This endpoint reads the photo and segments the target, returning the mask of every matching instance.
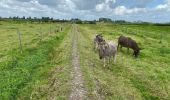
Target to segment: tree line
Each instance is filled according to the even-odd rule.
[[[68,22],[80,24],[96,24],[98,22],[104,23],[108,23],[123,24],[139,24],[150,25],[150,24],[165,26],[165,25],[169,26],[170,24],[170,22],[164,23],[152,23],[148,22],[138,21],[131,22],[123,20],[113,20],[109,18],[102,18],[104,17],[97,19],[99,20],[90,20],[92,21],[86,20],[82,20],[78,18],[74,18],[67,20],[69,19],[55,19],[51,17],[40,17],[42,18],[34,17],[28,17],[22,16],[24,17],[15,16],[13,17],[9,17],[3,18],[5,17],[0,17],[0,21],[9,21],[24,22],[36,22],[40,23],[45,22]]]
[[[15,16],[13,17],[4,17],[6,18],[0,17],[0,21],[11,21],[24,22],[68,22],[68,20],[62,19],[55,19],[51,17],[40,17],[42,18],[34,17],[28,17],[22,16],[24,17]]]

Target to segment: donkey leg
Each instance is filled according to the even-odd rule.
[[[135,56],[135,50],[133,53],[133,56]]]
[[[120,51],[122,51],[122,46],[120,46]]]
[[[111,59],[111,57],[108,57],[107,60],[107,64],[109,64]]]
[[[111,57],[109,57],[108,63],[112,62],[111,61]]]
[[[118,52],[119,47],[119,43],[118,42],[117,50]]]
[[[127,48],[127,53],[129,53],[129,48]]]
[[[114,63],[116,63],[116,55],[115,53],[113,59],[114,57]]]
[[[106,59],[105,58],[103,59],[104,63],[104,68],[105,66],[105,61]]]

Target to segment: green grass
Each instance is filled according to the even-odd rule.
[[[107,24],[94,25],[90,24],[78,25],[78,49],[85,86],[88,92],[87,93],[88,99],[93,100],[101,99],[108,100],[118,99],[119,100],[170,100],[170,61],[170,26],[137,25],[129,25]],[[39,24],[35,23],[18,23],[20,24],[5,22],[0,22],[0,95],[0,99],[4,100],[9,99],[21,99],[25,100],[34,99],[34,100],[41,99],[54,99],[59,100],[68,99],[71,89],[71,61],[73,32],[70,24],[62,24],[64,30],[63,32],[56,32],[54,31],[62,25],[56,22],[52,24],[48,23]],[[93,39],[96,33],[102,33],[105,39],[114,41],[117,45],[117,40],[120,35],[128,36],[136,40],[139,45],[139,47],[144,48],[137,59],[132,56],[133,51],[127,52],[126,48],[123,48],[123,51],[118,50],[117,61],[115,65],[112,61],[108,66],[104,68],[102,60],[100,60],[97,53],[93,49]],[[22,35],[23,52],[21,55],[20,52],[18,42],[18,36],[16,32],[16,28],[19,28]],[[40,33],[40,27],[42,31],[42,36]],[[51,35],[50,32],[50,26],[51,28]]]
[[[2,50],[2,54],[4,54],[4,57],[10,58],[9,60],[5,60],[0,62],[1,64],[0,69],[0,78],[1,76],[0,85],[0,98],[3,99],[15,99],[20,98],[29,99],[30,96],[35,84],[39,83],[39,85],[44,83],[49,75],[49,71],[51,71],[51,68],[54,67],[50,62],[51,60],[50,53],[54,51],[54,48],[60,45],[63,41],[66,35],[70,29],[70,25],[67,25],[64,32],[54,33],[54,32],[50,34],[47,32],[47,34],[43,32],[46,36],[47,37],[44,37],[42,41],[37,40],[35,41],[33,40],[39,37],[33,36],[36,34],[29,31],[30,33],[31,34],[27,33],[23,34],[23,39],[22,37],[23,42],[25,40],[26,42],[22,44],[27,44],[30,46],[23,46],[24,50],[22,54],[21,55],[19,51],[16,47],[18,46],[14,45],[13,44],[12,50],[7,50],[11,47],[5,47],[6,50]],[[22,25],[20,26],[23,26],[23,30],[29,30],[29,27]],[[3,34],[5,33],[1,33],[4,37],[1,38],[3,38],[7,35],[8,38],[8,34],[12,34],[7,32],[6,33],[5,35]],[[34,26],[39,27],[36,24],[34,25],[31,24],[27,26]],[[45,29],[47,25],[38,25],[41,26],[45,28],[43,29]],[[8,43],[10,44],[8,39],[7,45]],[[6,41],[4,40],[6,39],[2,40],[4,42]],[[18,28],[20,25],[19,23]],[[2,26],[5,27],[5,25]],[[34,45],[36,46],[31,46]]]
[[[47,77],[42,80],[38,81],[33,88],[32,91],[31,95],[27,96],[30,97],[35,100],[40,99],[67,99],[69,95],[70,91],[70,74],[71,66],[70,68],[71,62],[70,58],[71,56],[71,45],[70,30],[62,42],[59,46],[54,47],[54,52],[53,50],[50,54],[50,58],[49,62],[51,62],[47,65],[45,66],[52,66],[52,68],[50,69],[48,77]],[[22,98],[23,98],[22,94],[21,97]]]
[[[170,32],[170,27],[155,26],[129,25],[109,25],[81,25],[80,28],[82,34],[81,36],[82,44],[80,41],[81,61],[82,67],[84,74],[86,85],[89,91],[89,96],[94,99],[98,98],[111,99],[132,99],[136,100],[143,99],[149,100],[162,99],[170,99],[170,79],[169,81],[170,73],[169,75],[170,67],[169,69],[170,62],[169,58],[170,58],[169,48],[170,44],[169,40]],[[99,33],[102,32],[105,39],[114,41],[117,43],[118,36],[123,35],[128,36],[136,40],[140,47],[145,48],[141,52],[139,58],[135,59],[132,55],[132,50],[128,54],[125,48],[123,48],[123,52],[118,51],[117,62],[116,64],[111,64],[106,68],[103,67],[102,61],[98,59],[98,54],[94,52],[93,48],[92,41],[96,33]],[[163,33],[166,37],[162,36],[162,43],[160,43],[160,33]],[[125,32],[123,29],[124,27],[129,29],[130,32]],[[140,30],[140,32],[136,32],[136,30]]]
[[[14,23],[0,22],[4,25],[0,25],[0,38],[1,36],[0,43],[1,41],[0,48],[0,62],[7,61],[5,60],[10,60],[11,52],[14,50],[18,50],[19,53],[19,46],[18,39],[17,28],[19,28],[21,34],[22,42],[23,49],[36,48],[36,47],[39,42],[41,37],[42,37],[42,41],[44,41],[48,40],[51,36],[53,34],[50,34],[50,26],[52,31],[54,34],[54,30],[58,29],[59,25],[60,24],[34,24],[26,23],[16,24]],[[40,27],[41,29],[42,34],[40,34]]]

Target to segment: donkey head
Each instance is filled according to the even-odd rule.
[[[105,40],[102,42],[100,42],[98,47],[99,53],[99,58],[101,59],[105,56],[106,52],[106,50],[108,47],[108,45],[105,41]]]
[[[97,34],[99,35],[96,35],[96,38],[98,42],[103,42],[103,40],[104,40],[102,35],[101,34]]]
[[[142,51],[142,48],[137,48],[139,49],[134,50],[134,56],[137,57],[138,57],[138,56],[140,52],[141,49]]]

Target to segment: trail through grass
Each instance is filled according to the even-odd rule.
[[[71,88],[72,87],[71,93],[69,99],[70,100],[81,100],[86,99],[86,92],[87,92],[84,86],[83,76],[82,75],[82,71],[80,66],[79,55],[79,51],[77,45],[79,41],[78,42],[79,35],[80,33],[78,32],[77,25],[73,24],[72,35],[73,35],[72,38],[72,79],[73,77],[72,82]]]
[[[0,42],[4,42],[0,46],[3,49],[0,49],[0,99],[4,100],[9,99],[27,100],[31,99],[36,100],[54,100],[80,99],[97,100],[114,100],[112,99],[121,100],[170,100],[170,59],[170,39],[170,26],[136,25],[103,24],[98,25],[88,24],[76,25],[71,28],[71,24],[63,24],[64,30],[65,31],[57,32],[52,31],[49,35],[49,29],[51,24],[33,24],[27,23],[15,24],[3,23],[0,27]],[[97,33],[102,33],[105,39],[114,41],[117,45],[117,40],[120,35],[128,36],[134,39],[139,45],[139,47],[144,48],[137,59],[132,56],[133,51],[132,50],[128,53],[125,47],[122,51],[118,50],[117,61],[114,65],[112,61],[107,67],[103,67],[103,61],[99,59],[98,53],[94,50],[93,43],[93,39]],[[23,33],[23,44],[24,50],[23,54],[20,54],[18,48],[16,33],[15,28],[20,26],[20,29]],[[40,42],[40,35],[38,31],[36,35],[35,30],[38,30],[41,26],[42,28],[44,38]],[[57,29],[58,25],[52,24],[51,29]]]

